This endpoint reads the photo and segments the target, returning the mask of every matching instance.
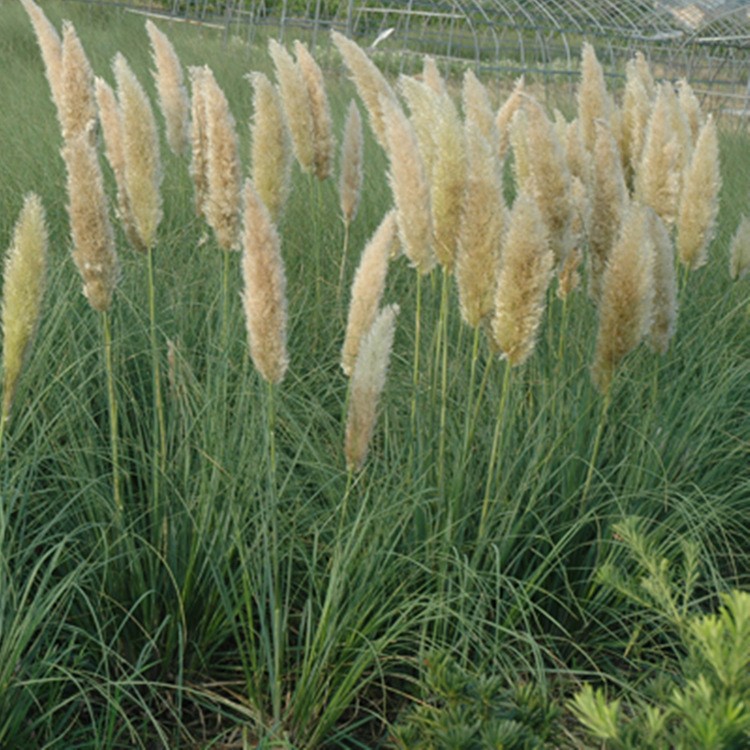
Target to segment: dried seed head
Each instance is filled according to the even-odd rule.
[[[293,157],[291,147],[291,140],[286,119],[278,93],[266,76],[258,71],[249,75],[254,91],[254,114],[251,128],[252,142],[252,173],[254,186],[269,211],[273,221],[278,222],[291,191],[291,173]]]
[[[2,420],[6,420],[10,413],[19,379],[34,340],[39,322],[46,275],[48,238],[43,207],[40,198],[33,193],[26,196],[23,208],[16,224],[12,242],[5,259],[2,307],[3,359],[3,395]]]
[[[674,246],[664,223],[652,209],[647,210],[654,250],[654,264],[653,268],[654,290],[653,312],[648,336],[650,347],[659,354],[665,354],[674,335],[676,328],[678,305]]]
[[[344,343],[342,349],[342,358],[341,365],[346,375],[351,375],[358,355],[361,339],[370,328],[377,314],[385,284],[389,261],[396,238],[396,214],[392,209],[385,217],[365,248],[352,284],[351,297]]]
[[[96,121],[97,113],[94,92],[94,78],[93,73],[80,41],[72,24],[66,21],[63,26],[62,51],[62,88],[60,117],[63,136],[64,140],[72,139],[83,133],[88,133],[93,142],[96,137],[96,129],[90,125]]]
[[[499,149],[499,133],[490,99],[486,88],[477,78],[475,74],[469,68],[464,75],[462,93],[463,108],[465,119],[474,121],[479,128],[482,135],[491,146],[495,152]]]
[[[513,90],[508,98],[498,110],[495,121],[499,139],[498,150],[498,155],[501,162],[504,160],[510,145],[510,129],[512,120],[516,112],[520,107],[525,89],[524,77],[522,76],[517,79]]]
[[[433,57],[425,55],[423,59],[422,81],[426,85],[438,95],[443,95],[448,93],[444,80]]]
[[[20,0],[31,21],[40,50],[45,69],[45,74],[50,87],[51,97],[55,105],[60,123],[62,124],[62,90],[63,86],[62,77],[62,42],[55,28],[39,6],[32,0]]]
[[[402,75],[399,79],[399,88],[408,105],[410,112],[410,121],[415,133],[425,172],[428,177],[432,174],[437,154],[437,148],[434,129],[434,124],[440,118],[441,95],[425,84],[412,77]]]
[[[731,278],[736,281],[746,276],[750,273],[750,220],[747,216],[743,215],[739,225],[732,239],[730,249],[730,260],[729,269]]]
[[[195,209],[197,217],[203,217],[205,213],[205,205],[208,193],[208,150],[205,99],[205,87],[206,67],[190,67],[188,70],[191,82],[192,95],[191,100],[191,154],[190,173],[193,183],[195,198]]]
[[[378,404],[385,384],[387,372],[395,331],[395,324],[399,309],[398,305],[390,305],[381,311],[363,338],[351,379],[351,387],[346,427],[344,451],[348,470],[351,472],[361,470],[368,452],[377,416]]]
[[[156,85],[160,107],[165,120],[167,142],[173,153],[179,156],[187,155],[190,147],[190,104],[184,81],[183,70],[176,52],[169,39],[152,21],[148,20],[145,25],[151,43],[153,60],[156,68],[153,74]]]
[[[594,149],[596,138],[596,120],[603,120],[609,122],[612,112],[612,103],[606,89],[603,70],[592,45],[584,42],[582,53],[582,62],[581,79],[578,92],[578,118],[585,147],[591,153]]]
[[[344,223],[348,226],[352,223],[357,213],[361,197],[363,178],[364,145],[361,116],[355,102],[351,101],[347,112],[341,149],[339,191],[341,211]]]
[[[242,270],[244,282],[243,300],[251,357],[256,368],[264,379],[273,384],[279,384],[286,373],[288,362],[286,339],[287,321],[286,294],[286,282],[278,234],[265,205],[256,192],[251,181],[247,179],[244,190],[244,221]]]
[[[644,137],[652,107],[652,101],[645,86],[635,59],[628,61],[626,68],[626,82],[623,100],[622,121],[622,155],[623,165],[627,182],[632,185],[633,177],[640,159],[644,144]]]

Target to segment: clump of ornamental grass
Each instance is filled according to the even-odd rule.
[[[205,99],[205,88],[206,68],[195,66],[188,69],[189,76],[191,81],[191,159],[189,171],[193,183],[195,212],[198,217],[205,217],[205,205],[208,193],[208,153],[207,130]]]
[[[729,272],[732,279],[736,281],[746,276],[750,273],[750,220],[747,216],[743,215],[730,244]]]
[[[654,250],[653,275],[654,296],[651,323],[648,334],[648,344],[658,354],[665,354],[675,333],[678,313],[677,284],[674,246],[664,223],[652,209],[647,210]]]
[[[94,76],[89,62],[73,25],[66,21],[63,26],[62,49],[61,58],[62,72],[61,79],[62,83],[60,103],[60,117],[63,139],[67,141],[85,133],[94,140],[97,132],[89,125],[96,120],[97,112],[94,94]]]
[[[355,43],[342,34],[332,30],[331,37],[341,55],[360,96],[368,112],[372,129],[377,141],[384,149],[388,150],[386,131],[386,125],[387,115],[383,108],[383,102],[388,102],[393,106],[399,106],[392,88],[380,71],[361,48]]]
[[[254,111],[251,129],[252,144],[251,149],[251,170],[253,183],[258,194],[266,206],[273,221],[278,223],[291,191],[291,174],[293,159],[289,129],[278,92],[263,73],[255,72],[249,76],[254,92],[253,101]]]
[[[550,282],[555,261],[549,242],[549,235],[540,210],[532,196],[521,192],[511,210],[508,229],[503,246],[495,296],[495,308],[491,329],[494,344],[503,354],[510,366],[515,367],[524,363],[533,353],[543,316],[546,292]]]
[[[83,292],[92,308],[100,312],[109,311],[119,274],[119,268],[114,239],[98,156],[88,133],[83,133],[64,144],[63,155],[67,168],[68,211],[73,245],[73,259],[83,281]]]
[[[599,391],[604,394],[609,393],[616,369],[627,354],[637,347],[651,327],[654,296],[654,249],[651,226],[646,208],[633,202],[624,216],[620,235],[609,256],[603,278],[601,299],[599,306],[599,321],[592,372],[594,382]]]
[[[95,81],[95,93],[106,156],[115,179],[117,208],[117,213],[129,244],[141,253],[146,251],[135,225],[129,201],[125,173],[125,162],[124,139],[121,110],[114,92],[110,86],[101,78],[97,77]]]
[[[286,283],[278,233],[267,209],[250,180],[246,180],[243,193],[242,273],[245,287],[242,296],[251,358],[260,375],[270,384],[280,384],[288,368]]]
[[[355,365],[362,338],[372,325],[377,315],[385,285],[389,262],[396,239],[396,218],[395,211],[391,210],[384,218],[365,248],[351,286],[351,296],[344,342],[342,347],[341,366],[346,375],[351,375]]]
[[[593,152],[597,135],[596,121],[601,120],[609,122],[612,112],[612,103],[606,88],[603,69],[591,44],[584,43],[582,51],[582,57],[581,78],[577,94],[578,116],[583,141],[586,148],[589,152]]]
[[[452,273],[455,259],[461,211],[467,171],[464,132],[460,117],[452,100],[446,95],[440,98],[437,117],[433,124],[433,135],[435,146],[435,156],[431,174],[428,175],[432,220],[434,251],[438,261],[446,273]]]
[[[597,125],[597,135],[593,155],[593,172],[588,220],[588,293],[594,301],[598,302],[601,295],[602,279],[609,254],[619,231],[628,201],[628,194],[624,178],[619,150],[607,122],[599,121]]]
[[[291,134],[294,154],[303,172],[312,173],[315,169],[315,158],[314,125],[311,104],[307,85],[300,68],[286,49],[274,39],[269,39],[269,52],[273,62],[282,102]]]
[[[485,139],[476,123],[469,120],[466,124],[467,175],[460,223],[456,261],[456,278],[461,314],[466,324],[476,328],[493,313],[495,301],[494,294],[503,232],[507,221],[507,210],[503,196],[501,171],[495,148]]]
[[[23,6],[30,19],[41,54],[45,70],[45,74],[50,87],[51,97],[58,115],[58,119],[62,122],[61,112],[63,107],[62,102],[62,44],[59,34],[40,7],[32,0],[21,0]]]
[[[335,140],[331,112],[322,72],[314,58],[305,45],[297,39],[294,44],[298,68],[306,87],[307,91],[312,122],[313,156],[314,173],[318,180],[323,180],[329,177],[332,171],[335,148]]]
[[[389,160],[389,181],[396,204],[398,232],[404,254],[420,274],[426,274],[434,267],[436,259],[432,247],[432,229],[429,186],[419,152],[416,135],[400,106],[389,98],[383,98],[380,103],[384,118],[387,141],[387,152]]]
[[[472,70],[468,69],[464,75],[462,89],[462,98],[464,117],[467,121],[475,122],[484,138],[491,146],[495,153],[499,147],[499,135],[494,113],[486,87],[481,83]]]
[[[699,134],[691,160],[685,175],[677,219],[677,249],[680,261],[687,269],[694,270],[706,264],[709,244],[713,238],[718,209],[721,180],[719,161],[718,136],[713,118],[709,115]]]
[[[15,227],[12,241],[7,253],[4,268],[3,292],[1,313],[3,341],[3,392],[2,413],[0,417],[0,446],[2,442],[3,427],[10,415],[18,383],[25,363],[30,353],[39,323],[46,277],[48,237],[43,206],[39,197],[32,193],[25,197],[24,204]]]
[[[167,142],[174,155],[185,156],[190,150],[190,102],[185,85],[183,70],[176,52],[169,39],[152,21],[148,20],[145,25],[150,40],[155,68],[153,75],[156,85],[160,107],[165,121]]]
[[[357,214],[361,198],[363,178],[364,150],[364,143],[361,116],[355,102],[351,101],[347,111],[344,127],[344,134],[342,139],[340,161],[339,198],[342,217],[347,232]]]
[[[498,155],[501,162],[504,160],[510,145],[510,129],[511,123],[516,112],[520,108],[525,90],[525,78],[522,76],[518,78],[510,95],[498,110],[495,120],[498,137]]]
[[[681,183],[680,163],[681,157],[681,147],[674,132],[669,93],[670,83],[663,83],[659,87],[649,120],[641,156],[634,179],[635,196],[640,202],[653,208],[670,229],[675,224]]]
[[[346,425],[344,450],[348,472],[358,471],[363,467],[369,448],[376,421],[379,400],[386,381],[387,370],[394,339],[396,318],[399,311],[398,304],[385,307],[378,315],[362,339],[350,383],[350,391]]]
[[[113,68],[117,84],[117,93],[121,116],[122,149],[124,160],[124,180],[132,223],[140,242],[140,247],[150,251],[155,245],[157,229],[162,217],[162,203],[160,189],[162,177],[158,129],[148,97],[124,57],[118,53],[113,60]]]
[[[224,93],[216,81],[212,71],[206,66],[202,82],[206,130],[206,171],[207,191],[203,212],[216,237],[217,243],[222,250],[229,251],[238,249],[240,226],[240,207],[242,188],[241,167],[235,121]]]

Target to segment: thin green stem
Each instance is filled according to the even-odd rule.
[[[608,411],[611,400],[611,385],[610,388],[604,396],[598,424],[586,477],[581,497],[581,514],[585,511],[586,503],[601,445],[603,435],[606,424]]]
[[[159,502],[159,493],[160,475],[166,468],[166,432],[163,401],[161,387],[160,362],[156,323],[155,285],[154,276],[154,257],[153,248],[148,248],[147,255],[149,325],[152,365],[152,380],[154,413],[153,432],[153,442],[154,458],[152,464],[152,499],[154,509],[158,508]]]
[[[511,366],[506,360],[503,367],[505,367],[502,386],[501,397],[499,403],[487,475],[487,479],[480,520],[478,539],[483,539],[485,532],[493,485],[495,481],[495,466],[497,459],[501,436],[504,430],[506,404],[510,388],[511,372]]]
[[[337,291],[337,299],[340,303],[343,292],[343,288],[346,270],[349,240],[350,230],[349,222],[344,220],[344,239],[341,259],[339,273],[339,277]]]
[[[438,440],[438,492],[441,498],[444,494],[445,458],[448,390],[448,317],[449,275],[443,268],[443,281],[442,285],[440,310],[441,348],[440,352],[441,360],[441,397]]]
[[[103,343],[107,384],[108,405],[110,426],[110,442],[112,469],[112,476],[113,494],[118,522],[122,520],[124,510],[121,496],[119,458],[118,423],[118,414],[114,380],[114,373],[112,355],[112,342],[110,318],[108,311],[103,311],[102,316]],[[0,441],[5,422],[5,417],[0,424]]]
[[[421,325],[422,291],[423,279],[421,274],[417,274],[415,321],[414,353],[413,360],[412,389],[410,416],[410,424],[411,436],[409,452],[409,463],[412,476],[414,475],[414,468],[413,464],[414,454],[414,448],[417,438],[418,390],[419,392],[420,368]]]
[[[222,251],[223,260],[222,279],[222,315],[221,338],[222,348],[225,353],[227,349],[229,338],[229,299],[230,301],[229,288],[230,260],[230,251]]]

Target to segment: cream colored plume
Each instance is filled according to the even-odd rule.
[[[651,228],[646,208],[632,203],[623,221],[622,231],[609,257],[604,275],[601,301],[599,305],[599,321],[592,374],[595,385],[603,394],[609,391],[616,370],[623,358],[639,344],[651,327],[654,295],[654,254]]]
[[[440,117],[440,109],[443,95],[439,94],[426,84],[412,77],[402,75],[399,79],[399,89],[407,103],[410,113],[410,121],[417,139],[419,149],[426,175],[431,177],[437,154],[437,148],[434,129],[435,123]]]
[[[240,225],[240,210],[242,190],[242,180],[238,138],[234,119],[225,96],[215,79],[211,70],[206,68],[203,83],[203,90],[206,124],[207,158],[207,195],[203,210],[207,221],[213,230],[219,247],[225,251],[238,249]]]
[[[623,97],[622,120],[622,158],[626,181],[631,185],[643,149],[646,131],[652,107],[652,102],[647,89],[640,74],[636,59],[631,59],[626,66],[626,83]]]
[[[48,234],[46,229],[44,208],[38,196],[32,193],[26,196],[22,210],[15,226],[13,239],[5,259],[2,305],[3,363],[3,394],[2,421],[6,420],[10,413],[20,376],[33,344],[39,322],[46,279]]]
[[[162,216],[162,204],[160,190],[162,175],[158,130],[151,106],[145,92],[123,56],[118,53],[113,60],[113,68],[117,84],[117,92],[122,121],[122,128],[125,184],[132,223],[144,249],[153,248],[156,242],[156,232]]]
[[[512,208],[509,220],[509,226],[502,249],[501,264],[497,285],[495,311],[492,321],[492,334],[495,345],[503,352],[510,366],[522,365],[533,353],[545,306],[546,293],[552,276],[555,260],[549,245],[548,234],[541,213],[532,196],[521,193]]]
[[[113,234],[98,156],[88,133],[84,133],[64,143],[63,155],[67,168],[68,209],[73,246],[73,259],[83,280],[83,292],[92,308],[103,313],[110,308],[119,275],[119,268]]]
[[[750,273],[750,220],[747,216],[743,215],[739,225],[732,239],[730,247],[730,260],[729,267],[730,277],[736,281],[746,276]]]
[[[493,313],[495,302],[495,288],[499,267],[502,238],[507,221],[507,210],[503,196],[501,166],[496,150],[485,139],[476,123],[469,120],[466,124],[467,176],[458,241],[458,250],[456,258],[456,279],[462,317],[469,326],[476,327]]]
[[[441,74],[433,57],[429,55],[425,55],[423,59],[422,82],[439,95],[444,95],[448,93],[445,82]]]
[[[517,79],[513,90],[510,95],[498,110],[495,120],[499,140],[498,151],[498,155],[501,161],[504,160],[510,145],[510,129],[512,120],[522,101],[525,90],[525,86],[524,77],[522,76]]]
[[[694,144],[691,128],[688,118],[681,105],[674,87],[666,81],[663,85],[668,103],[672,132],[676,140],[678,148],[678,170],[681,178],[689,162]]]
[[[256,192],[250,180],[246,180],[244,190],[244,218],[242,269],[244,284],[243,301],[251,358],[256,368],[265,380],[273,384],[281,383],[288,367],[286,282],[278,233],[263,202]]]
[[[382,101],[387,101],[393,105],[398,106],[396,97],[389,83],[363,50],[355,43],[342,34],[332,30],[331,36],[334,43],[341,55],[360,96],[368,112],[372,129],[376,139],[381,146],[387,150],[386,124]]]
[[[352,374],[362,338],[370,328],[376,318],[384,289],[388,266],[396,238],[396,214],[392,209],[385,217],[365,248],[352,283],[351,296],[344,343],[342,349],[341,366],[347,376]]]
[[[642,52],[638,51],[634,57],[634,62],[636,70],[646,90],[649,99],[653,100],[656,94],[656,87],[654,81],[648,62]]]
[[[587,189],[590,186],[593,175],[593,155],[587,151],[583,143],[579,121],[576,119],[567,124],[564,143],[565,149],[566,159],[571,177],[577,177]]]
[[[32,0],[21,0],[22,5],[30,18],[41,53],[45,69],[45,74],[50,87],[52,101],[55,105],[59,120],[62,124],[62,90],[63,86],[62,79],[62,43],[58,33],[41,8]]]
[[[647,210],[654,250],[654,264],[653,268],[654,290],[653,312],[648,336],[650,347],[659,354],[665,354],[675,333],[678,310],[677,284],[674,247],[665,224],[651,208]]]
[[[90,65],[74,27],[69,21],[63,23],[62,52],[62,87],[60,121],[64,140],[72,139],[86,132],[94,141],[96,130],[89,126],[96,121],[97,113],[94,92],[94,76]]]
[[[609,122],[612,112],[612,103],[606,88],[603,70],[592,45],[584,42],[582,53],[582,59],[581,80],[579,86],[577,98],[578,106],[578,119],[584,144],[588,152],[593,152],[596,139],[596,120],[603,120]]]
[[[621,158],[614,139],[611,134],[608,124],[602,121],[597,121],[597,136],[594,150],[593,173],[588,220],[588,291],[592,299],[596,302],[600,300],[602,279],[608,258],[620,229],[621,224],[628,202],[628,195],[623,175]]]
[[[379,104],[384,116],[389,162],[389,183],[393,193],[397,214],[398,233],[404,253],[420,274],[425,274],[434,268],[436,260],[432,247],[432,230],[429,188],[415,133],[400,106],[389,98],[384,97]]]
[[[346,425],[344,449],[348,471],[353,472],[361,469],[367,456],[376,420],[379,401],[385,384],[395,331],[395,322],[400,308],[396,304],[385,307],[378,315],[369,330],[363,338],[351,379],[350,394]]]
[[[447,274],[452,272],[455,262],[461,213],[467,173],[464,129],[458,113],[450,97],[444,96],[440,98],[439,110],[433,124],[435,148],[435,158],[429,178],[433,234],[433,248],[438,261]]]
[[[703,117],[700,104],[692,88],[686,79],[683,79],[678,82],[678,102],[690,128],[691,141],[696,144],[700,130],[703,125]]]
[[[191,152],[190,175],[193,183],[195,212],[198,217],[202,217],[206,214],[204,209],[208,193],[208,150],[205,99],[205,88],[206,68],[194,66],[188,69],[189,76],[191,81]]]
[[[532,156],[529,150],[529,142],[527,136],[529,125],[528,114],[524,107],[519,107],[512,118],[508,132],[509,140],[513,155],[513,160],[512,164],[516,190],[518,192],[533,192],[533,181]]]
[[[312,173],[315,168],[314,127],[310,99],[307,86],[299,67],[285,48],[274,39],[269,39],[269,52],[273,61],[282,102],[291,134],[295,157],[303,172]]]
[[[491,146],[496,153],[499,148],[499,134],[494,113],[487,90],[470,69],[465,72],[463,80],[462,95],[463,110],[465,119],[474,121],[478,126],[484,138]]]
[[[254,111],[251,128],[252,148],[251,153],[253,185],[266,206],[273,221],[278,223],[291,191],[291,174],[293,162],[291,138],[280,98],[275,88],[263,73],[257,72],[248,75],[254,91],[253,103]]]
[[[704,265],[708,258],[708,248],[714,236],[719,206],[719,194],[721,186],[718,139],[716,126],[710,114],[701,130],[684,181],[677,221],[677,250],[681,263],[693,271]]]
[[[570,193],[572,214],[570,229],[570,250],[563,265],[558,270],[558,284],[556,292],[558,298],[565,299],[573,292],[579,288],[581,280],[579,270],[584,258],[583,249],[586,237],[586,228],[589,218],[589,202],[587,190],[580,178],[572,176]]]
[[[341,149],[339,189],[340,204],[342,215],[345,225],[349,226],[356,216],[361,198],[363,179],[364,143],[361,117],[356,103],[352,100],[347,111]]]
[[[336,144],[333,132],[333,125],[328,97],[326,92],[323,74],[317,63],[305,45],[297,39],[294,44],[298,67],[307,88],[312,124],[314,163],[314,173],[319,180],[323,180],[330,176],[333,168],[333,161]]]
[[[175,49],[166,35],[151,21],[146,20],[146,29],[150,39],[155,70],[153,74],[156,85],[161,111],[165,121],[167,142],[174,155],[185,156],[190,150],[190,102],[185,85],[183,70]]]
[[[125,171],[124,137],[121,111],[115,95],[110,86],[102,79],[97,77],[95,81],[95,92],[105,149],[106,156],[114,175],[117,191],[117,213],[129,243],[133,248],[141,252],[145,252],[147,248],[143,245],[135,226],[128,198]]]
[[[653,208],[669,228],[673,226],[676,219],[681,183],[680,165],[681,161],[681,146],[674,132],[669,94],[670,84],[660,84],[650,117],[640,160],[634,180],[635,196],[640,202]]]

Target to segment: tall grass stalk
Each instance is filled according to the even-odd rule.
[[[446,268],[443,268],[439,318],[439,335],[436,355],[440,357],[440,399],[437,480],[439,497],[443,497],[445,492],[445,456],[447,436],[446,432],[448,401],[448,350],[449,346],[448,337],[449,307],[450,275]]]
[[[112,468],[112,481],[113,495],[117,517],[117,526],[121,529],[124,516],[124,508],[121,493],[121,488],[119,454],[119,442],[118,411],[115,387],[115,381],[112,354],[112,346],[111,323],[109,311],[102,311],[101,316],[105,365],[107,382],[107,391],[110,431],[110,445]]]
[[[152,464],[152,501],[154,509],[159,509],[159,495],[160,475],[165,472],[167,458],[166,425],[163,398],[161,383],[161,370],[156,315],[156,303],[154,261],[154,250],[150,246],[147,251],[147,278],[149,321],[149,333],[150,341],[153,397],[152,399],[154,411],[152,434],[152,442],[154,454]]]
[[[604,395],[601,402],[601,409],[587,470],[586,476],[581,494],[580,507],[581,514],[585,513],[589,493],[601,447],[602,439],[607,423],[607,418],[611,401],[612,388],[610,387]]]

